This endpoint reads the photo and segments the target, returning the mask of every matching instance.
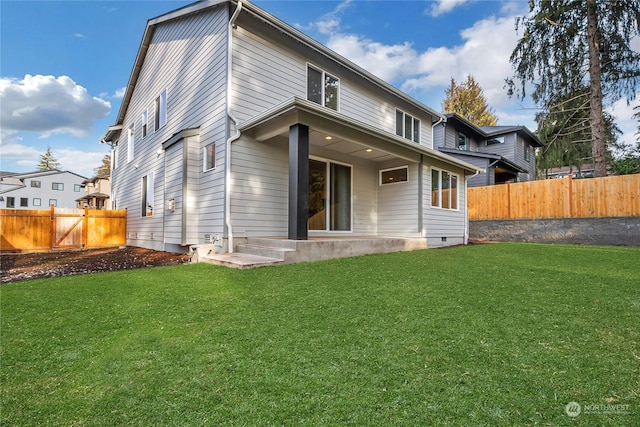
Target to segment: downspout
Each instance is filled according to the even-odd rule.
[[[242,9],[242,1],[238,1],[238,5],[229,21],[227,39],[227,67],[226,114],[233,123],[235,128],[235,134],[230,136],[226,141],[225,154],[225,221],[227,229],[228,245],[228,253],[234,253],[233,230],[231,219],[231,146],[234,141],[240,138],[241,134],[237,128],[239,123],[237,118],[233,114],[231,110],[232,74],[232,34],[235,22]]]
[[[431,137],[432,141],[431,148],[434,149],[435,149],[435,127],[440,124],[446,122],[446,118],[445,116],[441,116],[438,120],[438,121],[432,124],[432,128]]]
[[[469,180],[475,177],[481,173],[480,169],[475,172],[472,176],[465,175],[464,185],[466,190],[464,191],[465,197],[465,216],[464,233],[463,244],[466,245],[468,244],[469,234],[468,200],[467,194],[468,186],[467,184]]]

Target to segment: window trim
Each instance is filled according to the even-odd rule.
[[[31,180],[30,183],[30,187],[33,188],[41,188],[41,181],[39,180]]]
[[[156,132],[166,125],[167,121],[168,102],[167,89],[163,89],[160,93],[154,100],[154,132]]]
[[[41,198],[33,198],[32,201],[32,206],[41,206]]]
[[[154,217],[155,193],[155,182],[154,184],[155,177],[153,171],[146,174],[141,177],[141,217]],[[150,199],[152,203],[149,203],[149,199]]]
[[[134,125],[132,125],[128,128],[127,135],[127,163],[133,162],[135,153],[134,154],[135,146],[135,129]]]
[[[409,176],[408,165],[405,165],[401,166],[390,168],[383,169],[379,170],[379,186],[383,186],[401,184],[405,184],[409,182]],[[402,170],[403,168],[406,172],[406,178],[405,180],[397,181],[383,181],[383,173],[386,172],[398,170]]]
[[[29,198],[27,197],[21,197],[20,200],[20,207],[28,207],[29,205]]]
[[[421,121],[420,119],[397,108],[396,109],[396,119],[395,127],[396,129],[395,134],[400,137],[411,141],[419,144],[421,139],[421,133],[420,129],[421,125]],[[407,131],[406,127],[407,119],[408,118],[412,119],[410,121],[412,128],[410,132],[411,138],[407,138]],[[398,126],[400,123],[402,127],[401,134],[398,133],[399,129]],[[399,115],[403,118],[399,121]]]
[[[456,149],[463,151],[469,151],[469,139],[467,135],[460,131],[458,131],[458,136],[456,144]],[[461,137],[465,138],[464,139],[464,144],[460,144]]]
[[[141,114],[141,138],[143,139],[147,136],[148,132],[148,110],[145,109]]]
[[[6,199],[6,208],[9,209],[15,209],[15,197],[9,196]]]
[[[460,192],[459,188],[460,184],[460,178],[459,174],[451,172],[451,171],[435,167],[431,167],[431,198],[430,207],[433,208],[454,211],[460,211]],[[451,208],[453,198],[449,197],[449,207],[443,207],[442,192],[443,194],[442,181],[442,177],[444,172],[448,173],[450,177],[449,186],[449,191],[452,188],[451,183],[454,177],[456,182],[456,187],[455,208]],[[433,172],[438,172],[438,204],[436,205],[433,204]],[[449,192],[450,197],[452,192]]]
[[[216,146],[215,142],[205,145],[203,148],[203,172],[211,171],[212,170],[216,169]],[[209,162],[209,150],[208,152],[209,147],[212,147],[212,166],[208,168]]]
[[[321,92],[320,97],[321,103],[317,103],[317,104],[322,106],[333,110],[339,112],[340,110],[340,93],[341,83],[340,78],[332,74],[327,72],[323,69],[319,67],[307,62],[306,81],[306,98],[310,101],[315,103],[317,102],[310,99],[309,92],[309,69],[313,69],[315,71],[320,73],[321,85]],[[326,106],[326,80],[327,76],[333,79],[337,82],[337,86],[336,107],[335,109],[330,106]]]

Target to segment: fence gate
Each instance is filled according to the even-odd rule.
[[[55,209],[51,217],[53,222],[52,227],[54,231],[52,235],[52,249],[81,249],[84,245],[84,241],[83,237],[85,224],[85,211],[82,209]]]

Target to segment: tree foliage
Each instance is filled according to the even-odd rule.
[[[94,169],[95,172],[97,176],[105,175],[109,175],[111,171],[111,155],[109,154],[105,154],[102,160],[102,164]]]
[[[498,121],[492,109],[489,108],[486,99],[480,86],[471,75],[468,75],[466,81],[458,85],[452,77],[449,88],[445,89],[445,94],[446,98],[443,102],[443,109],[445,113],[455,113],[477,126],[496,126]]]
[[[640,21],[640,0],[530,0],[530,14],[516,21],[516,29],[522,28],[524,32],[510,58],[520,85],[511,79],[506,81],[510,92],[524,99],[528,82],[533,84],[532,98],[535,102],[550,109],[557,97],[564,98],[579,91],[586,85],[589,89],[590,136],[596,177],[606,174],[606,133],[603,109],[603,101],[613,102],[624,97],[629,101],[634,98],[640,78],[640,54],[630,49],[630,40],[639,33]]]
[[[50,147],[48,147],[46,152],[40,156],[40,160],[38,166],[38,171],[46,171],[55,170],[59,168],[60,164],[54,157],[51,151]]]
[[[536,115],[536,121],[538,125],[538,137],[546,144],[538,151],[537,166],[542,175],[547,169],[565,166],[575,167],[579,172],[584,164],[593,164],[590,127],[589,94],[589,88],[585,87],[570,95],[553,97],[550,108],[541,112]],[[605,138],[608,146],[616,143],[621,132],[617,126],[612,115],[604,112]]]

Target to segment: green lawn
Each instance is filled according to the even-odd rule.
[[[597,247],[523,244],[494,244],[380,255],[241,271],[201,264],[127,271],[13,283],[0,287],[1,426],[49,425],[154,426],[274,425],[477,426],[523,425],[640,426],[640,248]],[[581,404],[583,412],[573,419],[565,413],[565,404],[574,401]]]

